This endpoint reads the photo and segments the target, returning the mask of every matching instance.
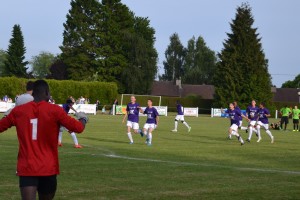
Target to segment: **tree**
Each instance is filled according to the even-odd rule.
[[[270,102],[272,97],[271,88],[271,78],[268,69],[268,62],[263,51],[261,41],[257,32],[257,28],[253,28],[254,19],[251,13],[251,9],[249,5],[244,3],[239,7],[237,8],[237,12],[235,18],[231,24],[231,29],[232,33],[227,33],[228,39],[223,43],[224,47],[218,55],[220,60],[217,64],[217,69],[214,78],[215,91],[216,95],[215,98],[217,106],[227,106],[230,101],[237,100],[241,106],[245,106],[249,103],[251,99],[255,99],[258,101]]]
[[[67,80],[68,78],[67,67],[59,57],[57,58],[55,58],[54,63],[50,66],[49,70],[50,72],[47,77],[49,79],[63,80]]]
[[[69,79],[80,80],[85,79],[93,75],[96,71],[97,67],[94,63],[95,60],[101,58],[98,47],[99,37],[97,30],[99,27],[97,23],[102,22],[99,18],[99,14],[100,4],[97,0],[71,0],[71,8],[68,13],[66,22],[64,23],[63,42],[62,46],[60,48],[62,52],[61,57],[62,62],[67,66],[68,77]]]
[[[5,66],[4,66],[7,59],[7,54],[4,50],[0,49],[0,76],[2,76],[2,71],[3,71]]]
[[[12,33],[12,37],[10,40],[9,46],[7,52],[7,59],[5,62],[2,74],[2,76],[9,76],[24,77],[24,78],[28,77],[26,70],[29,68],[25,67],[28,63],[28,61],[24,61],[25,57],[26,49],[24,45],[24,40],[20,25],[14,25]]]
[[[177,33],[174,33],[170,38],[170,43],[165,52],[165,56],[166,60],[163,62],[164,68],[165,73],[160,77],[161,80],[174,81],[181,78],[184,74],[183,73],[183,67],[184,63],[185,51],[184,47],[181,42]]]
[[[35,78],[37,78],[41,79],[47,77],[50,73],[50,68],[53,63],[55,59],[55,56],[52,54],[48,52],[41,52],[39,55],[35,56],[32,57],[32,61],[30,62],[32,66],[32,73]]]
[[[139,17],[135,17],[134,33],[126,33],[123,47],[125,52],[128,54],[124,56],[128,59],[128,66],[126,66],[122,74],[122,82],[126,87],[124,92],[128,93],[143,94],[149,94],[150,92],[153,81],[157,72],[157,64],[156,66],[157,58],[157,53],[154,47],[155,38],[154,36],[155,32],[153,28],[150,27],[150,21],[146,18]]]
[[[186,51],[184,66],[183,68],[184,70],[183,82],[185,83],[194,84],[211,84],[212,82],[212,78],[215,72],[216,66],[216,57],[214,51],[210,50],[206,45],[205,41],[202,37],[198,37],[196,41],[194,36],[193,38],[188,41],[188,45]]]
[[[281,88],[300,88],[300,74],[298,74],[295,78],[295,79],[291,81],[292,80],[287,81],[282,84]]]

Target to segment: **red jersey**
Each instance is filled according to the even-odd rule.
[[[44,101],[38,103],[34,102],[30,102],[26,104],[15,107],[8,116],[0,120],[0,132],[2,132],[13,126],[16,126],[17,134],[19,143],[19,147],[17,167],[17,175],[22,176],[49,176],[59,174],[58,147],[57,148],[58,140],[58,136],[60,125],[64,126],[69,130],[74,132],[81,133],[84,129],[82,123],[67,115],[61,107]]]

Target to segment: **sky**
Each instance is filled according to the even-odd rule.
[[[155,46],[159,55],[158,65],[160,69],[159,72],[163,74],[163,69],[164,53],[170,42],[169,38],[174,32],[178,33],[183,46],[187,46],[187,41],[193,37],[202,36],[208,47],[216,52],[222,51],[224,41],[227,37],[226,33],[230,33],[230,23],[235,16],[237,7],[247,0],[188,0],[183,1],[175,0],[122,0],[122,3],[128,6],[137,16],[149,18],[151,26],[156,30],[156,41]],[[248,2],[252,8],[252,12],[255,21],[254,26],[258,31],[266,57],[269,61],[269,72],[272,77],[272,84],[280,87],[285,81],[294,79],[296,75],[300,73],[300,0],[248,0]],[[59,47],[62,43],[63,24],[66,20],[66,16],[70,8],[70,0],[50,0],[46,1],[36,0],[10,0],[1,2],[0,11],[0,49],[7,50],[12,31],[12,27],[16,24],[20,24],[23,33],[26,49],[26,59],[28,60],[37,55],[42,51],[47,51],[54,54],[58,54],[61,52]]]

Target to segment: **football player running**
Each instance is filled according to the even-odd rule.
[[[271,143],[274,143],[274,137],[270,131],[269,128],[269,124],[268,117],[270,117],[271,116],[269,110],[266,108],[264,103],[260,103],[258,113],[258,120],[256,128],[258,133],[258,138],[257,142],[259,142],[261,141],[261,137],[260,128],[263,127],[266,131],[266,132],[269,136],[271,139]]]
[[[152,133],[154,129],[158,126],[159,119],[159,115],[157,109],[152,106],[152,102],[153,103],[151,99],[148,99],[147,104],[148,107],[147,107],[143,113],[147,115],[147,119],[145,124],[143,128],[143,132],[145,136],[146,134],[146,142],[148,146],[151,146],[152,144]]]
[[[258,109],[260,109],[256,106],[256,102],[257,101],[253,100],[251,101],[251,105],[247,107],[246,111],[248,120],[249,122],[249,135],[247,139],[245,140],[248,142],[250,142],[252,137],[253,131],[256,132],[257,132],[255,128],[256,122],[257,122],[258,114]]]

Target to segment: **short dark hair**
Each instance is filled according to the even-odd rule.
[[[265,107],[265,103],[263,102],[259,103],[264,107]]]
[[[72,104],[74,102],[70,99],[67,99],[66,102],[68,104]]]
[[[49,87],[48,83],[44,80],[38,80],[34,82],[33,85],[33,94],[36,95],[42,95],[48,92],[49,92]]]
[[[26,91],[32,91],[33,89],[34,82],[32,81],[28,81],[26,85]]]
[[[152,99],[149,99],[147,100],[152,102]]]

